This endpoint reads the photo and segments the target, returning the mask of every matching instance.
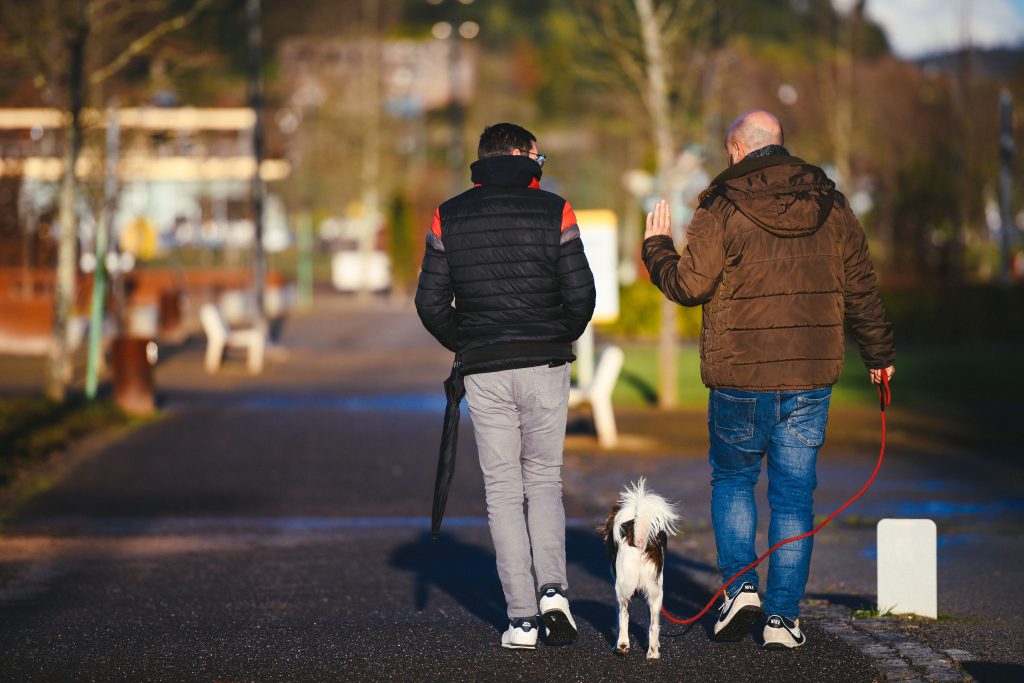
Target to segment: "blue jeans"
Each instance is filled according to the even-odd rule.
[[[711,513],[718,553],[717,562],[724,581],[756,560],[755,541],[757,518],[754,489],[759,477],[762,457],[767,456],[768,480],[768,500],[771,512],[769,544],[810,531],[813,525],[813,492],[816,486],[816,456],[824,440],[831,390],[827,387],[805,391],[767,391],[755,392],[729,389],[711,390],[708,411],[712,481]],[[796,619],[809,573],[812,537],[780,547],[770,558],[764,606],[765,613]],[[745,581],[758,586],[758,573],[752,568],[737,578],[727,590],[731,597]]]

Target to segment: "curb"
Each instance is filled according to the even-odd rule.
[[[838,606],[810,604],[803,610],[807,617],[814,619],[816,625],[826,632],[837,637],[870,659],[872,664],[887,681],[898,681],[906,683],[926,683],[971,682],[975,680],[960,668],[959,662],[977,659],[973,654],[962,650],[949,650],[938,652],[923,644],[914,640],[901,630],[899,621],[886,618],[853,619],[849,610]]]

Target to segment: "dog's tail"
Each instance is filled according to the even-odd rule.
[[[621,495],[619,501],[620,509],[633,519],[633,545],[642,551],[663,532],[667,535],[674,535],[677,530],[676,524],[680,518],[674,503],[647,489],[645,477],[641,477],[638,481],[627,486]]]

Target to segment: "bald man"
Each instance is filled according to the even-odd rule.
[[[730,126],[725,142],[730,164],[701,195],[682,254],[677,253],[671,237],[671,216],[664,200],[648,216],[642,255],[653,282],[670,300],[686,306],[702,305],[701,376],[710,391],[708,415],[712,477],[712,518],[718,553],[717,564],[725,581],[756,560],[754,544],[757,520],[754,491],[764,459],[768,470],[769,545],[812,530],[816,458],[824,440],[831,390],[842,370],[844,354],[844,320],[849,324],[872,383],[894,374],[895,352],[892,327],[885,315],[863,231],[845,199],[821,169],[788,154],[779,120],[768,111],[756,110],[742,115]],[[767,615],[762,634],[765,649],[797,648],[807,642],[799,624],[799,606],[809,574],[812,538],[785,545],[770,557],[762,606],[757,571],[747,570],[729,584],[714,627],[716,640],[741,640],[755,622]]]

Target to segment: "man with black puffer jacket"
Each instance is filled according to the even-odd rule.
[[[439,205],[430,228],[416,298],[417,311],[426,329],[460,361],[484,479],[489,523],[510,624],[500,639],[503,648],[535,649],[539,630],[538,609],[548,645],[565,645],[575,640],[576,628],[566,596],[565,526],[561,476],[573,342],[583,333],[595,309],[595,286],[572,209],[565,199],[538,188],[545,156],[539,153],[535,136],[520,126],[504,122],[485,128],[480,138],[477,161],[471,165],[473,188]]]

